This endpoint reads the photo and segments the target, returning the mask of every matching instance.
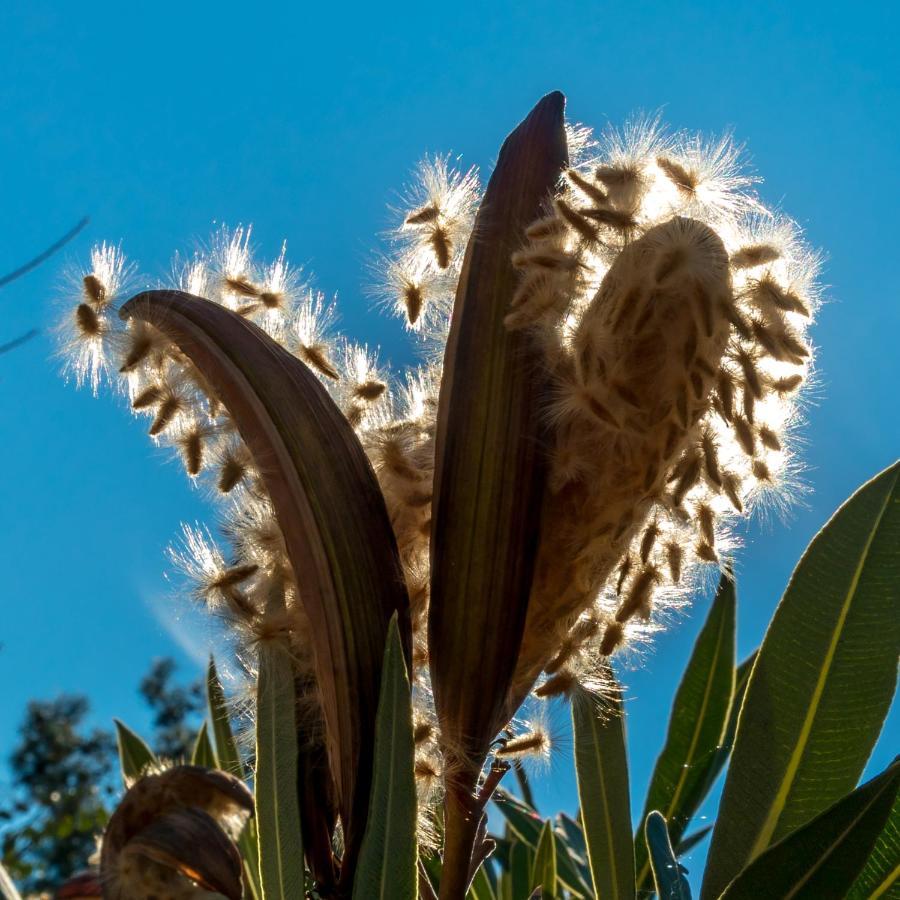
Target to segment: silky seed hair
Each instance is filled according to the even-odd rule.
[[[539,219],[526,228],[510,260],[521,276],[505,320],[508,329],[528,331],[547,372],[546,420],[549,475],[534,588],[509,710],[511,718],[530,689],[546,698],[607,689],[606,657],[645,646],[703,580],[704,573],[727,567],[735,545],[733,521],[761,505],[783,506],[798,467],[794,454],[798,404],[814,363],[807,332],[818,308],[817,257],[804,246],[793,222],[761,205],[734,141],[667,132],[653,117],[640,117],[596,137],[584,126],[567,126],[571,164]],[[418,367],[397,377],[378,362],[375,348],[349,341],[336,333],[336,306],[279,253],[268,262],[257,259],[250,228],[218,229],[208,244],[174,262],[169,285],[220,304],[258,325],[313,372],[357,432],[384,494],[410,597],[413,627],[413,693],[420,738],[416,758],[423,822],[429,821],[443,775],[428,674],[427,623],[435,426],[443,351],[453,299],[481,193],[475,169],[455,170],[445,155],[422,160],[377,261],[374,295],[413,331],[423,358]],[[195,596],[228,624],[238,656],[253,677],[255,644],[265,639],[289,642],[313,735],[321,735],[308,627],[277,520],[249,451],[220,402],[189,361],[156,328],[136,321],[120,322],[118,309],[135,277],[119,246],[100,244],[76,279],[61,331],[66,374],[95,391],[105,379],[118,384],[156,443],[169,449],[220,509],[218,529],[190,525],[172,548],[172,560],[193,583]],[[285,615],[268,618],[265,600],[275,584],[284,589]]]
[[[546,411],[554,435],[541,550],[511,710],[543,668],[545,675],[537,693],[554,692],[564,656],[568,673],[593,671],[593,656],[609,656],[645,639],[697,584],[704,568],[726,567],[735,543],[731,530],[735,518],[763,502],[779,507],[794,488],[796,468],[791,435],[798,422],[797,394],[811,371],[812,349],[805,334],[818,306],[818,257],[804,246],[793,222],[766,209],[751,189],[756,179],[742,167],[740,148],[728,137],[715,140],[663,131],[657,120],[642,118],[586,144],[596,151],[576,160],[544,216],[529,227],[511,261],[523,274],[505,323],[511,329],[529,329],[544,355],[551,386]]]

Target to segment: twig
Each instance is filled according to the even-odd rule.
[[[0,354],[10,351],[27,342],[40,333],[40,330],[36,328],[32,328],[31,330],[7,343],[0,345]]]
[[[4,276],[0,277],[0,288],[4,287],[13,281],[31,271],[54,254],[80,233],[89,221],[89,217],[85,216],[68,232],[42,252],[18,268]]]

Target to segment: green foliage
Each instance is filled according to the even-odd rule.
[[[417,803],[414,770],[414,750],[411,691],[396,614],[390,623],[382,670],[382,682],[376,719],[374,769],[370,810],[352,895],[360,900],[413,900],[417,895]]]
[[[572,709],[575,752],[575,766],[590,867],[596,896],[605,900],[621,900],[635,896],[635,867],[631,829],[628,772],[625,739],[624,711],[616,686],[611,690],[612,698],[603,705],[586,693],[578,693],[573,700]]]
[[[145,742],[118,719],[114,719],[116,730],[120,765],[123,781],[128,784],[136,780],[148,769],[158,764],[158,760]]]
[[[682,869],[675,856],[664,816],[659,811],[651,811],[646,818],[644,829],[655,891],[660,900],[690,900],[691,894],[689,886],[683,874]]]
[[[297,737],[293,675],[289,650],[280,642],[271,640],[260,643],[257,685],[256,749],[255,793],[256,797],[256,825],[258,832],[261,885],[264,900],[282,900],[302,896],[305,884],[302,835],[297,786]]]
[[[646,820],[651,810],[659,810],[667,824],[669,839],[677,845],[688,823],[704,798],[712,781],[717,758],[723,750],[735,685],[736,598],[733,581],[723,575],[711,609],[699,635],[673,703],[666,742],[657,761],[649,786],[642,819]],[[639,833],[635,838],[636,880],[638,889],[650,887],[650,864],[643,835]]]
[[[824,897],[844,897],[865,864],[889,817],[900,785],[900,763],[895,762],[888,770],[846,796],[807,824],[797,829],[762,853],[733,880],[721,896],[721,900],[752,900],[765,896],[813,900]]]
[[[702,897],[706,900],[716,897],[747,863],[855,787],[878,735],[895,689],[900,630],[896,596],[900,567],[899,463],[866,484],[843,505],[812,542],[797,567],[768,630],[751,675],[738,726],[733,755],[712,840]]]
[[[2,840],[2,861],[25,894],[51,888],[82,866],[95,849],[95,836],[103,827],[108,817],[107,804],[118,788],[113,777],[114,742],[108,731],[87,728],[88,700],[77,696],[62,696],[54,700],[30,702],[20,732],[20,739],[10,759],[14,787],[2,806],[2,818],[8,821]]]
[[[543,825],[539,839],[533,865],[531,885],[533,889],[540,889],[543,900],[557,900],[557,864],[556,841],[550,820]]]

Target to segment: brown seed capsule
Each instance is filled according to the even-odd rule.
[[[668,565],[671,579],[674,584],[679,584],[681,579],[683,555],[683,551],[680,545],[673,541],[666,544],[666,552]]]
[[[697,519],[701,535],[704,541],[711,546],[715,546],[715,518],[712,508],[707,504],[699,504],[696,511]]]
[[[776,433],[768,427],[763,426],[759,428],[758,433],[761,441],[765,447],[774,451],[778,451],[782,449],[781,443]]]
[[[723,477],[723,488],[729,500],[738,513],[743,512],[743,505],[740,496],[740,481],[734,474],[726,473]]]
[[[223,279],[226,290],[244,297],[259,298],[263,290],[244,276],[227,276]]]
[[[259,566],[255,564],[247,564],[231,567],[225,570],[220,577],[210,583],[210,587],[216,589],[224,591],[245,581],[254,575],[258,570]]]
[[[669,179],[683,192],[687,194],[693,194],[699,185],[700,181],[699,175],[691,171],[667,157],[659,156],[656,160],[657,164]]]
[[[452,250],[452,246],[450,238],[445,229],[436,224],[431,231],[429,238],[429,242],[434,253],[436,263],[440,269],[447,269],[450,264]]]
[[[704,470],[707,478],[710,483],[717,487],[721,487],[722,482],[718,459],[718,454],[714,438],[708,430],[702,435],[701,442],[701,447],[703,452]]]
[[[735,435],[743,451],[749,456],[753,456],[755,452],[755,439],[753,431],[747,420],[741,417],[735,417],[733,425]]]
[[[152,436],[158,435],[173,421],[175,417],[181,410],[183,406],[183,402],[181,398],[175,395],[170,394],[162,399],[157,409],[156,414],[148,433]]]
[[[373,402],[383,395],[388,386],[383,382],[373,379],[356,385],[353,390],[353,394],[360,399],[369,402]]]
[[[632,565],[632,561],[630,555],[626,555],[620,567],[616,588],[616,593],[621,595],[623,586],[630,572]]]
[[[598,233],[596,228],[583,216],[562,199],[558,199],[554,205],[559,216],[576,232],[581,236],[581,238],[589,243],[595,243],[598,239]]]
[[[627,598],[616,613],[616,620],[620,622],[626,622],[636,613],[643,614],[649,603],[654,587],[659,580],[659,570],[654,566],[646,566],[638,575],[633,582]]]
[[[432,736],[434,732],[434,726],[429,722],[425,721],[421,721],[415,724],[413,733],[414,743],[419,745],[429,740]]]
[[[761,399],[763,395],[762,382],[751,355],[746,350],[740,349],[736,355],[736,359],[741,368],[742,373],[746,384],[757,399]]]
[[[581,214],[590,219],[615,230],[624,231],[628,231],[632,229],[637,225],[636,221],[632,215],[626,212],[609,208],[587,208],[581,210]]]
[[[771,474],[767,465],[761,460],[756,459],[753,462],[751,467],[753,474],[759,481],[766,482],[771,481]]]
[[[750,291],[750,297],[756,304],[764,309],[774,306],[783,311],[795,312],[807,317],[812,313],[807,305],[796,293],[784,289],[773,280],[770,276],[766,276],[753,284]]]
[[[201,470],[203,462],[203,435],[198,431],[192,431],[181,440],[181,447],[187,473],[191,476],[195,476],[199,474]]]
[[[641,562],[646,564],[660,531],[657,523],[653,522],[646,529],[641,541],[640,548],[640,554]]]
[[[676,506],[680,506],[687,493],[696,485],[699,480],[701,472],[701,461],[699,455],[692,452],[689,457],[689,462],[678,480],[673,492],[673,501]]]
[[[782,253],[776,246],[765,244],[756,244],[742,247],[731,256],[731,265],[738,269],[756,267],[779,259]]]
[[[325,376],[336,381],[339,377],[338,371],[326,355],[324,346],[320,344],[314,344],[312,345],[302,345],[299,349],[299,356],[305,363],[318,371]]]
[[[224,460],[221,466],[218,481],[218,489],[223,493],[228,493],[247,475],[247,467],[246,463],[235,455],[229,455]]]
[[[495,755],[500,758],[525,756],[531,754],[539,754],[545,752],[548,747],[548,735],[542,731],[533,731],[508,740],[495,751]],[[544,684],[535,691],[537,696],[548,696],[550,695],[538,693],[548,684]],[[563,693],[572,688],[570,686],[564,690],[558,690],[558,693]]]
[[[424,305],[424,299],[423,292],[420,286],[412,283],[405,284],[402,295],[403,302],[407,313],[407,317],[410,324],[415,324],[419,318]]]
[[[607,193],[600,187],[583,176],[576,169],[569,169],[566,173],[568,178],[585,196],[594,201],[595,204],[600,205],[605,204],[608,199]]]
[[[622,642],[624,635],[624,629],[622,624],[618,622],[611,622],[607,627],[600,645],[598,649],[601,656],[610,656]]]
[[[440,216],[440,208],[436,203],[432,203],[408,214],[404,221],[405,225],[417,225],[429,223],[434,221]]]
[[[779,395],[783,395],[791,393],[795,391],[801,386],[804,378],[800,375],[794,375],[771,380],[771,386]]]
[[[138,410],[146,408],[151,406],[158,402],[162,396],[162,388],[156,385],[153,385],[146,388],[135,396],[131,404],[133,409]]]
[[[695,552],[698,558],[705,562],[714,563],[718,563],[719,559],[713,547],[705,541],[700,541],[695,548]]]
[[[527,238],[537,241],[560,236],[566,232],[566,225],[555,216],[549,216],[534,223],[526,229],[525,234]]]
[[[99,336],[102,330],[101,320],[92,307],[85,303],[81,303],[76,308],[75,315],[76,323],[81,333],[86,337],[94,337]]]
[[[95,274],[88,274],[82,278],[83,290],[86,300],[96,308],[99,308],[105,305],[107,301],[107,291],[105,286]]]
[[[578,682],[574,674],[568,671],[563,670],[547,680],[535,689],[534,693],[536,696],[544,699],[568,693],[577,686]]]

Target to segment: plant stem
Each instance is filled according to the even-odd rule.
[[[458,782],[453,785],[449,785],[445,799],[445,840],[440,889],[440,900],[464,900],[469,884],[471,859],[481,811],[477,808],[473,787],[467,788]]]

